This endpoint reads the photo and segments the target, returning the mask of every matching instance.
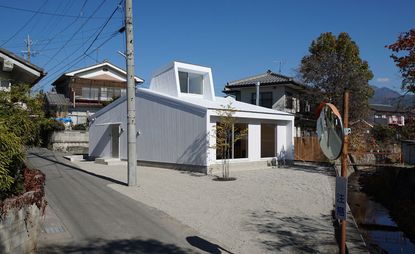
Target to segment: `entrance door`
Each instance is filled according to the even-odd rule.
[[[112,158],[119,158],[119,125],[111,125],[111,154]]]

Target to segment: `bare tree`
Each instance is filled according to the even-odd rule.
[[[235,125],[236,121],[234,115],[236,111],[232,106],[232,102],[227,105],[225,106],[222,105],[222,109],[216,111],[218,113],[219,119],[215,127],[216,143],[214,147],[222,159],[222,177],[224,180],[231,179],[229,171],[230,167],[229,161],[232,157],[232,148],[236,142],[247,136],[248,128],[239,128]]]

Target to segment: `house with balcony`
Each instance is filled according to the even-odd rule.
[[[405,117],[408,113],[405,109],[401,109],[396,106],[381,104],[369,104],[371,112],[369,121],[373,122],[375,124],[389,125],[396,126],[404,126],[405,124]]]
[[[264,73],[229,82],[225,86],[223,92],[228,95],[232,95],[237,101],[248,103],[259,106],[285,112],[290,113],[295,115],[295,135],[298,137],[314,133],[316,124],[314,115],[311,111],[311,107],[307,100],[304,97],[310,90],[303,84],[290,77],[275,73],[269,70]]]
[[[64,96],[69,103],[67,107],[67,117],[71,117],[73,124],[79,124],[86,123],[88,117],[104,107],[110,101],[114,99],[125,95],[127,87],[126,76],[126,71],[114,65],[107,61],[83,68],[71,71],[63,74],[51,84],[58,95],[51,95],[50,98],[57,98],[60,94]],[[142,79],[136,76],[135,78],[136,86],[144,82]],[[52,99],[49,104],[54,105]],[[61,99],[58,101],[65,101]]]
[[[233,138],[236,129],[246,129],[248,134],[233,144],[230,150],[230,163],[256,163],[265,166],[270,159],[283,156],[287,160],[293,160],[294,146],[294,115],[288,112],[254,105],[236,100],[232,97],[219,97],[215,96],[212,72],[211,68],[192,64],[177,62],[172,63],[156,72],[152,78],[148,89],[142,88],[136,88],[137,158],[141,165],[154,165],[185,170],[195,170],[205,172],[221,165],[223,160],[222,153],[216,151],[216,128],[221,113],[228,104],[233,108],[236,122],[233,129]],[[90,125],[89,132],[89,156],[102,159],[111,158],[127,160],[127,97],[121,97],[89,118]]]
[[[0,72],[0,91],[9,91],[13,84],[21,83],[28,84],[32,87],[38,82],[46,75],[45,71],[41,68],[33,64],[9,51],[0,47],[0,63],[1,67]]]

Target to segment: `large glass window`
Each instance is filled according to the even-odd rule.
[[[108,92],[106,87],[102,87],[101,89],[100,100],[105,101],[109,99],[108,96]]]
[[[216,153],[216,159],[222,159],[227,158],[229,159],[248,158],[248,124],[244,123],[237,123],[232,126],[232,130],[227,133],[223,131],[218,131],[216,136],[217,140]],[[226,142],[228,144],[225,150],[223,145],[217,143],[222,143]],[[220,128],[221,124],[217,122],[217,130]],[[245,136],[244,134],[241,138],[241,132],[244,132]]]
[[[248,124],[242,123],[236,123],[234,126],[234,137],[242,137],[234,142],[233,152],[234,150],[233,156],[234,154],[233,158],[248,158],[248,136],[246,135],[240,136],[241,131],[247,130],[248,126]]]
[[[272,124],[261,124],[261,158],[271,157],[275,157],[276,155],[276,125]]]
[[[203,75],[199,74],[184,72],[179,71],[179,73],[180,91],[183,93],[202,94],[203,94]]]
[[[99,96],[99,88],[97,87],[82,87],[82,99],[93,100],[98,100]]]
[[[260,96],[259,105],[263,107],[272,108],[273,103],[272,98],[272,92],[260,92]],[[251,104],[257,105],[256,104],[256,93],[252,93],[251,96]]]

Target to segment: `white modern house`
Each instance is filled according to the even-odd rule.
[[[237,101],[230,97],[222,98],[215,95],[211,68],[179,62],[174,62],[156,73],[153,77],[148,89],[136,88],[137,151],[137,157],[139,164],[147,164],[189,170],[196,170],[206,172],[209,168],[221,163],[221,157],[214,148],[216,143],[215,129],[218,119],[218,112],[230,103],[236,111],[234,115],[239,128],[248,128],[248,133],[245,138],[236,142],[231,150],[231,162],[245,163],[266,161],[283,154],[287,160],[293,160],[294,115],[288,113]],[[127,110],[126,95],[99,111],[90,117],[90,139],[89,156],[97,158],[118,158],[122,160],[127,160]]]

